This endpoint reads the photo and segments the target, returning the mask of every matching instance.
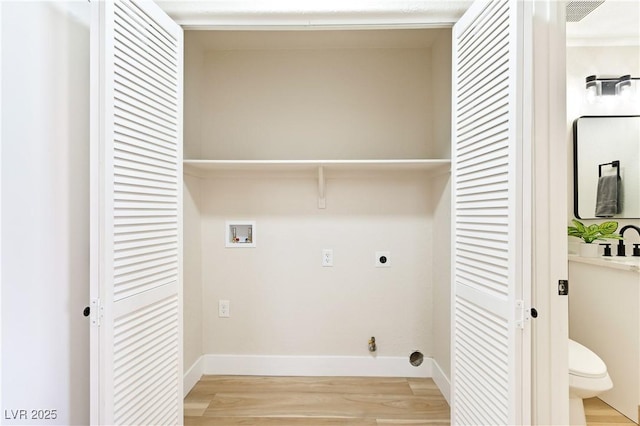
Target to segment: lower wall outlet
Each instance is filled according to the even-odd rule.
[[[219,300],[219,307],[218,305],[219,311],[219,317],[223,318],[227,318],[230,317],[230,301],[228,300]]]
[[[333,265],[333,250],[331,249],[323,249],[322,252],[322,266],[325,267],[332,267]]]

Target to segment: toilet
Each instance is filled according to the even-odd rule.
[[[568,353],[569,357],[569,379],[570,425],[586,425],[586,421],[583,402],[583,399],[595,397],[601,393],[612,389],[613,384],[608,374],[606,365],[597,355],[587,348],[579,343],[569,339]]]

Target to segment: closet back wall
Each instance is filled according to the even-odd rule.
[[[375,335],[379,357],[399,357],[407,367],[409,354],[415,350],[439,359],[448,371],[448,338],[439,349],[434,341],[433,293],[448,294],[449,224],[434,212],[448,207],[446,168],[436,177],[426,171],[326,168],[326,209],[318,209],[318,180],[314,172],[264,167],[250,171],[230,168],[211,169],[199,177],[185,177],[185,371],[197,361],[196,354],[213,355],[357,356],[370,357],[366,341]],[[449,159],[450,99],[450,30],[363,31],[190,31],[185,32],[185,158],[206,160]],[[225,222],[229,220],[256,220],[257,248],[225,248]],[[391,251],[391,268],[375,268],[375,251]],[[321,267],[322,249],[333,249],[334,267]],[[230,300],[230,318],[218,318],[218,300]],[[440,309],[438,323],[449,323],[448,311]],[[202,345],[195,340],[201,331]],[[439,335],[446,329],[436,326]]]
[[[205,61],[207,85],[203,107],[209,118],[203,122],[203,135],[213,135],[220,143],[203,144],[203,158],[240,159],[299,159],[302,153],[310,158],[333,158],[344,159],[361,158],[364,152],[371,158],[410,158],[431,157],[425,141],[430,133],[429,81],[423,78],[429,71],[429,56],[420,50],[408,49],[331,49],[317,50],[226,51],[208,54]]]
[[[313,179],[285,178],[255,179],[250,178],[212,179],[203,180],[201,193],[204,325],[204,352],[211,354],[309,355],[368,355],[367,340],[375,335],[380,356],[408,356],[415,348],[431,355],[431,220],[429,195],[426,176],[401,175],[381,177],[328,179],[327,209],[317,209],[316,183]],[[251,219],[257,222],[257,247],[253,249],[225,249],[224,223],[229,219]],[[375,250],[390,250],[392,268],[375,268]],[[231,300],[231,318],[218,318],[217,303],[219,299]],[[321,267],[321,251],[327,248],[334,250],[334,267]]]
[[[450,115],[449,102],[450,92],[443,94],[441,89],[449,87],[450,63],[439,63],[440,56],[433,56],[434,45],[450,47],[450,30],[368,31],[186,31],[186,62],[200,69],[186,69],[186,101],[185,114],[196,113],[201,117],[185,117],[185,158],[220,159],[295,159],[382,159],[449,158],[449,128],[441,122]],[[200,135],[187,128],[189,121],[200,128]],[[440,70],[445,70],[445,78],[434,81],[432,77],[441,75]]]

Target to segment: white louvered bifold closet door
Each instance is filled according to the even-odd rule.
[[[100,109],[93,125],[92,158],[98,169],[93,175],[92,208],[92,249],[98,249],[92,256],[92,275],[99,282],[92,293],[94,309],[92,319],[97,332],[92,334],[91,423],[114,425],[169,425],[182,423],[182,250],[181,246],[182,176],[182,29],[153,3],[144,1],[117,0],[94,3],[92,26],[92,61],[98,64],[91,76],[95,88],[99,87],[99,93],[91,102]]]
[[[452,338],[452,424],[467,425],[506,425],[527,424],[528,409],[523,398],[529,391],[522,391],[531,381],[522,375],[528,370],[523,355],[522,304],[525,266],[523,237],[527,219],[523,206],[524,197],[528,197],[523,175],[522,158],[527,143],[522,136],[522,59],[522,1],[476,1],[453,29],[453,117],[452,176],[453,181]]]

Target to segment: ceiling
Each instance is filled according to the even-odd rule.
[[[177,22],[187,29],[194,29],[210,26],[236,28],[248,25],[277,27],[290,26],[301,28],[316,27],[320,28],[345,25],[392,26],[449,26],[459,19],[472,2],[471,0],[267,0],[185,0],[181,1],[157,0],[158,4]],[[640,0],[607,0],[578,23],[567,23],[567,40],[569,45],[640,45]]]
[[[640,45],[640,0],[607,0],[579,22],[566,24],[567,32],[567,44],[576,46],[581,45]]]
[[[243,25],[258,25],[266,23],[273,26],[284,25],[306,27],[340,26],[346,24],[359,24],[392,26],[429,25],[449,25],[457,20],[473,1],[467,0],[281,0],[262,1],[258,0],[210,0],[178,1],[156,0],[160,7],[185,28],[196,28],[209,25],[237,27]]]

